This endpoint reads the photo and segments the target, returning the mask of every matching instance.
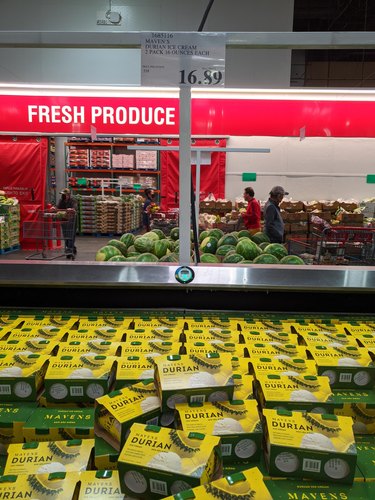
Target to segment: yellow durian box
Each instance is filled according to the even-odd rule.
[[[251,358],[268,357],[273,358],[277,356],[283,356],[296,357],[305,359],[307,358],[306,347],[295,344],[283,343],[274,341],[276,342],[260,343],[250,343],[245,344],[245,355]]]
[[[344,345],[351,345],[358,346],[355,337],[342,333],[331,332],[327,331],[319,332],[313,331],[315,332],[306,332],[301,336],[299,338],[300,344],[305,345],[329,345],[333,343],[336,343]]]
[[[88,316],[81,316],[79,320],[79,329],[84,329],[95,330],[103,328],[109,328],[114,329],[120,331],[124,331],[128,326],[127,321],[122,317],[110,316],[102,315],[94,316],[96,315]]]
[[[296,357],[292,357],[285,355],[276,357],[261,357],[257,358],[253,357],[250,359],[251,371],[256,379],[259,374],[272,372],[274,373],[278,373],[297,376],[300,375],[315,375],[317,374],[315,361]]]
[[[238,343],[239,339],[238,331],[230,329],[226,329],[215,326],[205,326],[207,327],[194,328],[190,328],[184,331],[183,335],[181,337],[181,341],[185,343],[204,342],[208,342],[214,340],[218,340],[223,342]]]
[[[96,500],[94,499],[103,500],[124,500],[124,495],[121,491],[120,484],[119,475],[117,470],[99,470],[95,471],[84,471],[80,473],[80,487],[78,500]]]
[[[23,434],[25,442],[38,441],[49,441],[79,439],[94,439],[94,408],[66,408],[62,409],[52,408],[36,408],[34,412],[28,418],[23,427]]]
[[[33,474],[11,475],[5,475],[0,477],[0,498],[5,499],[24,499],[51,500],[73,500],[76,496],[79,484],[79,472],[56,472],[54,473]]]
[[[121,342],[124,336],[124,330],[106,325],[102,325],[95,328],[96,327],[88,328],[80,328],[77,330],[70,330],[64,340],[71,342],[75,341],[86,342],[95,339],[102,341]]]
[[[254,394],[259,403],[262,408],[281,408],[291,410],[299,410],[326,413],[333,412],[334,405],[332,398],[332,391],[327,377],[323,377],[312,375],[298,375],[298,376],[267,373],[257,374],[257,378],[254,382]]]
[[[60,343],[58,353],[59,356],[68,355],[78,355],[88,353],[94,353],[95,355],[116,356],[120,355],[121,351],[121,342],[115,342],[98,339],[93,338],[85,341],[72,341]]]
[[[296,333],[304,338],[304,335],[312,332],[319,333],[343,334],[347,333],[346,329],[344,324],[340,323],[331,323],[309,322],[302,321],[298,322],[293,322],[293,320],[290,324],[290,328],[292,333]]]
[[[233,499],[246,500],[250,499],[255,500],[272,500],[273,498],[268,490],[267,485],[263,480],[263,476],[257,467],[244,470],[216,480],[211,482],[166,498],[166,500],[188,500],[192,499],[201,500]]]
[[[143,380],[153,379],[155,368],[155,360],[153,353],[128,355],[123,356],[118,360],[116,373],[115,388],[116,390],[139,382]]]
[[[9,403],[9,404],[4,403],[0,405],[0,454],[5,454],[10,443],[23,443],[23,426],[33,412],[36,411],[36,407]]]
[[[155,315],[151,317],[147,317],[143,316],[139,318],[135,318],[132,327],[133,325],[134,330],[139,329],[152,329],[160,327],[166,327],[174,330],[180,333],[183,331],[185,324],[185,318],[178,316],[161,316]]]
[[[45,376],[45,395],[47,403],[63,403],[68,402],[93,403],[95,399],[102,396],[110,391],[112,387],[114,379],[117,358],[112,356],[97,355],[89,353],[85,353],[78,356],[67,355],[52,357]]]
[[[353,421],[353,430],[355,435],[366,435],[375,434],[375,390],[337,390],[333,391],[333,400],[335,405],[334,414],[338,415],[351,417]]]
[[[13,474],[46,474],[54,472],[70,472],[86,470],[90,468],[92,463],[92,455],[94,444],[94,439],[74,440],[67,440],[43,442],[34,442],[19,444],[10,444],[8,450],[8,456],[4,471],[4,475]]]
[[[151,354],[155,355],[160,354],[160,355],[171,354],[179,354],[181,344],[179,343],[157,339],[148,340],[127,342],[122,342],[122,356],[136,355],[141,354]]]
[[[50,356],[36,353],[30,354],[0,354],[0,392],[2,402],[33,401],[37,401],[38,396],[43,386],[43,378],[46,371]]]
[[[255,399],[254,393],[253,382],[253,376],[248,374],[235,373],[233,374],[234,388],[233,399],[240,400]]]
[[[204,434],[215,435],[221,437],[221,451],[224,463],[229,462],[259,461],[261,452],[262,429],[256,400],[233,400],[224,402],[179,404],[176,405],[177,421],[177,426],[187,433],[192,432],[199,432]]]
[[[22,324],[21,323],[22,328],[37,328],[47,326],[58,327],[62,327],[70,329],[77,323],[78,316],[72,315],[61,315],[57,314],[47,315],[40,315],[38,314],[33,316],[21,316],[17,319],[21,320]]]
[[[228,354],[210,353],[199,355],[181,355],[159,356],[155,358],[156,367],[155,372],[155,382],[158,393],[162,403],[162,411],[174,410],[176,403],[185,403],[229,400],[233,398],[234,385],[233,376],[233,372],[231,360],[232,356]]]
[[[278,331],[266,328],[257,330],[255,329],[249,329],[242,332],[239,338],[241,343],[261,343],[276,342],[292,344],[296,341],[296,336],[287,332],[283,331]]]
[[[138,497],[152,499],[170,495],[208,482],[222,476],[222,462],[220,454],[220,438],[198,433],[188,433],[178,430],[149,425],[134,423],[130,429],[130,433],[120,454],[118,462],[118,467],[122,492],[132,497]]]
[[[277,477],[289,477],[311,479],[352,484],[355,476],[357,459],[357,454],[353,432],[351,418],[327,414],[322,414],[263,409],[263,426],[265,438],[265,456],[270,475]]]
[[[42,325],[38,328],[39,327],[30,328],[32,327],[24,327],[20,329],[16,329],[12,330],[6,340],[28,340],[35,339],[39,340],[46,339],[52,340],[60,342],[66,340],[68,335],[69,329],[65,327],[60,327],[49,325]]]
[[[356,335],[357,342],[358,342],[360,346],[367,348],[373,353],[373,352],[375,348],[375,333],[365,333],[360,335]]]
[[[27,354],[32,354],[34,353],[52,355],[56,353],[60,342],[46,339],[38,339],[20,340],[14,339],[12,340],[0,341],[0,353]]]
[[[308,349],[316,364],[318,374],[329,378],[330,384],[333,389],[370,389],[374,386],[375,378],[375,366],[366,348],[351,346],[345,346],[337,344],[328,346],[324,345],[309,346]]]
[[[238,323],[237,319],[221,316],[208,315],[206,316],[201,316],[189,317],[185,318],[184,330],[188,331],[196,329],[208,329],[214,327],[222,329],[230,330],[234,332],[238,331]]]
[[[188,342],[181,346],[180,350],[180,354],[205,354],[211,352],[215,352],[232,354],[234,356],[243,356],[244,352],[243,346],[241,346],[237,343],[231,342],[225,342],[217,340],[212,340],[205,342]]]
[[[96,426],[96,434],[102,437],[110,444],[117,449],[120,449],[127,437],[130,428],[133,423],[137,422],[154,425],[158,425],[161,417],[161,403],[156,391],[153,379],[147,379],[141,382],[119,390],[114,391],[96,400],[95,404]]]
[[[168,326],[158,326],[143,328],[137,328],[133,330],[126,330],[124,340],[128,342],[148,340],[158,339],[160,340],[180,343],[180,339],[182,331],[182,326],[180,329],[167,327]]]
[[[367,334],[375,333],[375,329],[374,325],[363,322],[359,322],[353,321],[352,322],[348,322],[343,324],[344,327],[347,332],[352,335],[356,337],[360,335]]]

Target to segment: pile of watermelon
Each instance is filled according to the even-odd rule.
[[[199,240],[200,258],[201,263],[223,264],[282,264],[297,265],[304,264],[303,260],[297,256],[288,255],[285,245],[270,242],[267,236],[262,231],[252,235],[246,230],[226,234],[218,228],[200,232]],[[135,235],[131,233],[124,233],[120,239],[112,239],[103,247],[99,249],[96,255],[96,261],[125,262],[164,262],[179,263],[179,229],[174,227],[168,237],[159,229],[154,229],[142,235]],[[191,243],[192,262],[194,257],[193,250],[193,244]],[[191,241],[193,236],[191,231]]]

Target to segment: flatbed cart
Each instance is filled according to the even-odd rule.
[[[26,260],[53,260],[65,256],[73,260],[75,259],[74,246],[70,249],[67,246],[67,242],[75,239],[76,223],[76,214],[75,210],[70,209],[68,210],[61,210],[53,211],[49,210],[43,211],[39,211],[36,221],[27,221],[23,223],[23,238],[35,240],[36,244],[36,252],[26,257]],[[56,250],[50,250],[54,242],[56,245]]]

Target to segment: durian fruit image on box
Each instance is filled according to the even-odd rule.
[[[82,354],[89,353],[97,355],[116,356],[120,354],[121,346],[121,342],[114,342],[105,340],[95,339],[91,339],[83,341],[74,341],[64,342],[59,345],[58,356],[68,355],[72,355],[76,356]]]
[[[232,401],[180,404],[176,404],[177,426],[186,432],[199,432],[205,434],[215,435],[221,437],[221,451],[224,463],[231,462],[258,461],[260,457],[262,442],[262,429],[256,400],[232,400]]]
[[[353,430],[355,435],[375,434],[375,390],[352,390],[337,390],[333,391],[333,398],[335,405],[334,414],[342,416],[347,416],[353,418]]]
[[[118,467],[122,492],[132,497],[138,497],[150,499],[171,495],[179,492],[208,482],[222,476],[222,463],[220,451],[220,437],[206,435],[198,433],[186,433],[182,431],[155,426],[134,423],[130,429],[130,433],[120,454],[118,462]]]
[[[160,423],[161,411],[161,403],[156,390],[153,379],[147,379],[137,384],[132,385],[122,389],[114,391],[96,400],[95,405],[95,431],[96,435],[100,436],[116,449],[120,450],[126,439],[130,428],[134,422],[157,425]]]
[[[357,460],[357,454],[352,427],[352,419],[348,417],[341,417],[334,415],[295,412],[284,410],[277,410],[263,409],[263,428],[265,439],[265,456],[270,475],[277,477],[291,477],[330,481],[352,484],[354,479]]]
[[[7,499],[25,498],[43,500],[73,500],[78,492],[79,482],[79,473],[75,472],[53,472],[55,473],[8,475],[0,476],[0,498]]]
[[[115,379],[115,389],[121,389],[130,385],[135,384],[143,380],[152,379],[154,378],[155,364],[153,353],[142,354],[136,353],[132,355],[124,355],[118,360]]]
[[[155,382],[159,396],[162,402],[162,411],[174,410],[176,403],[192,402],[219,401],[232,399],[234,387],[233,378],[233,372],[230,354],[221,354],[213,352],[201,355],[181,355],[159,356],[155,358],[156,365],[155,374]]]
[[[180,342],[180,337],[182,332],[182,328],[178,329],[173,328],[166,326],[153,326],[155,327],[143,328],[139,328],[132,330],[127,330],[125,333],[125,341],[129,342],[136,341],[150,340],[157,339],[165,341],[170,341],[176,343]]]
[[[9,353],[25,355],[37,353],[51,355],[56,353],[59,343],[58,341],[46,339],[37,339],[21,340],[16,339],[12,340],[0,341],[0,353]]]
[[[46,339],[60,342],[64,340],[68,336],[69,329],[63,327],[59,327],[47,325],[32,328],[30,327],[25,327],[18,329],[12,330],[7,338],[9,340],[28,340],[35,339],[39,340]]]
[[[257,374],[268,372],[279,373],[283,375],[299,376],[300,375],[317,375],[315,361],[296,357],[291,357],[287,355],[279,355],[272,357],[253,357],[250,359],[251,371],[257,379]]]
[[[307,359],[306,346],[297,345],[296,343],[284,343],[274,341],[276,342],[258,342],[254,343],[250,342],[245,345],[245,353],[249,358],[269,357],[273,358],[273,357],[282,355],[286,356]]]
[[[80,473],[80,486],[78,500],[94,500],[96,499],[100,500],[104,499],[111,500],[124,500],[124,495],[121,491],[119,478],[119,474],[117,470],[99,470],[97,471],[85,471]]]
[[[190,355],[199,354],[205,354],[211,352],[228,353],[234,356],[243,355],[243,346],[240,345],[233,342],[225,342],[218,340],[210,340],[212,341],[201,342],[203,341],[191,342],[187,342],[181,347],[180,354],[186,354]]]
[[[241,343],[259,343],[278,342],[288,344],[293,344],[296,340],[296,336],[290,333],[283,331],[277,331],[273,329],[267,328],[259,329],[260,330],[252,329],[253,330],[247,329],[242,331],[239,338]]]
[[[122,356],[136,355],[141,354],[152,354],[156,355],[177,354],[179,353],[181,344],[177,342],[166,341],[159,339],[150,339],[148,340],[125,342],[122,343]]]
[[[274,498],[269,491],[261,473],[257,467],[254,467],[219,479],[173,496],[167,497],[167,500],[183,500],[188,499],[205,500],[224,499],[233,500],[237,499],[244,500],[250,499],[255,500],[271,500]]]
[[[326,345],[330,346],[330,344],[352,345],[358,347],[355,337],[343,333],[329,332],[323,331],[321,332],[308,332],[304,333],[299,339],[301,344],[306,346],[313,345]]]
[[[8,456],[4,471],[4,475],[13,474],[40,474],[56,472],[68,472],[85,470],[91,466],[94,443],[94,439],[41,442],[34,442],[19,444],[11,444],[8,448]]]

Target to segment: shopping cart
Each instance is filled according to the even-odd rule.
[[[67,245],[67,242],[74,241],[76,228],[76,214],[75,210],[69,209],[70,210],[44,211],[39,211],[35,221],[28,221],[23,223],[23,238],[35,240],[36,246],[36,252],[26,257],[27,260],[37,260],[41,259],[52,260],[64,256],[66,256],[74,260],[75,256],[73,250],[73,245]],[[57,251],[50,251],[50,247],[54,244],[58,245],[60,241],[60,245]],[[62,240],[65,245],[61,245]]]

